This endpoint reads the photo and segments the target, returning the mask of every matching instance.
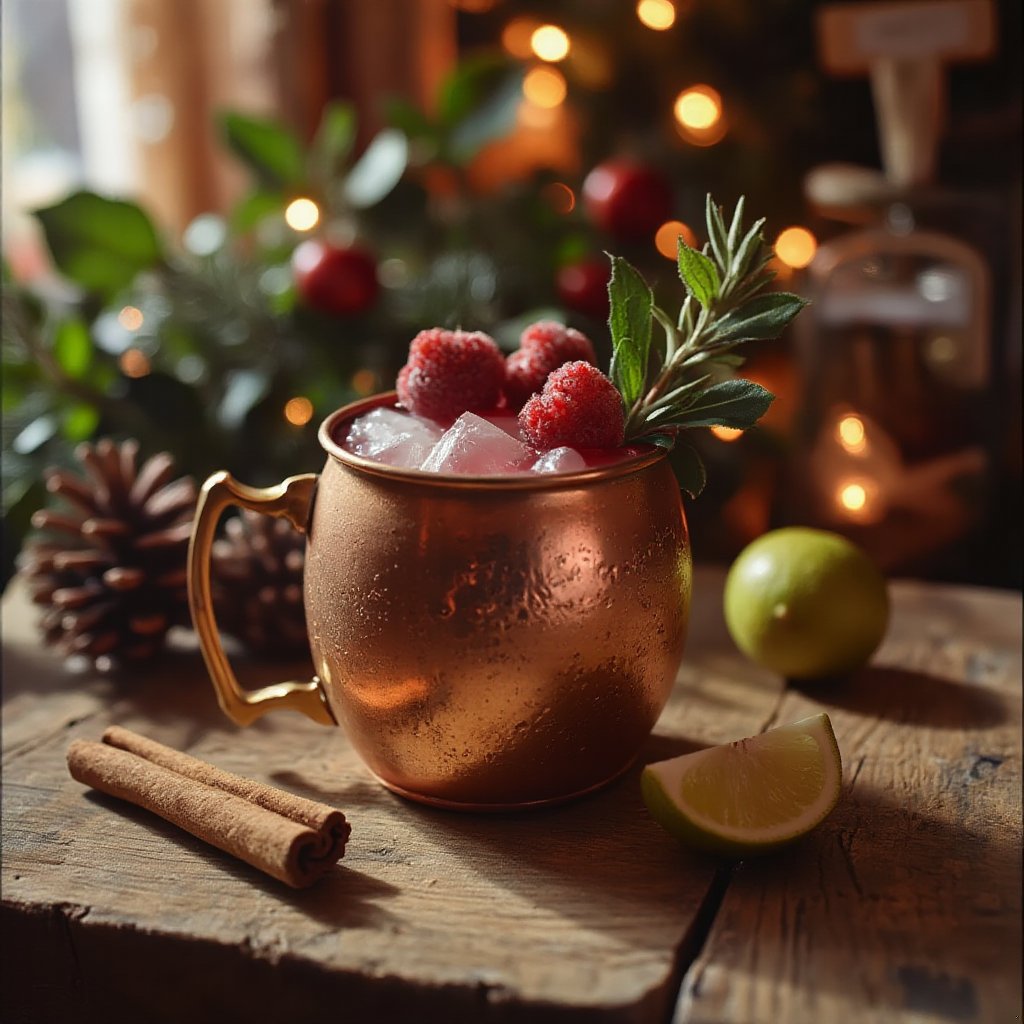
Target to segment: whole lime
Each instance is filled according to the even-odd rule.
[[[790,678],[817,678],[851,671],[865,664],[884,637],[888,621],[889,605],[885,579],[870,558],[851,541],[834,533],[803,527],[790,527],[768,532],[747,546],[732,565],[725,584],[724,609],[728,629],[738,647],[756,663]]]

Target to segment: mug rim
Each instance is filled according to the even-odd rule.
[[[583,485],[630,475],[645,469],[666,458],[668,450],[651,444],[650,450],[608,465],[561,473],[471,475],[431,472],[388,465],[344,450],[334,438],[333,431],[338,423],[379,407],[394,404],[397,394],[394,390],[375,394],[340,407],[326,417],[320,424],[317,437],[321,447],[329,457],[342,464],[369,475],[443,488],[506,490],[541,490]]]

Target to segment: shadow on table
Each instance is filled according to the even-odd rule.
[[[211,868],[226,874],[265,894],[274,901],[286,903],[307,916],[331,926],[353,928],[379,927],[392,921],[394,917],[377,903],[398,893],[397,888],[384,881],[345,866],[343,859],[308,889],[296,890],[226,853],[200,840],[183,830],[142,808],[97,791],[88,791],[84,797],[94,804],[140,825],[159,838],[209,863]]]
[[[654,735],[647,740],[635,765],[621,778],[599,792],[550,808],[483,814],[435,809],[394,796],[377,784],[350,782],[338,788],[317,786],[309,777],[290,772],[274,775],[273,780],[303,794],[347,809],[389,803],[400,853],[402,831],[415,833],[417,863],[427,872],[432,861],[460,864],[456,874],[482,878],[514,894],[525,905],[538,905],[574,921],[580,928],[613,935],[639,949],[669,951],[705,898],[720,866],[711,859],[684,850],[654,822],[642,803],[639,778],[642,765],[692,752],[700,746],[683,738]]]
[[[856,1003],[897,1011],[913,1010],[945,1019],[978,1019],[980,994],[972,982],[982,977],[1019,988],[1020,918],[1019,835],[982,835],[963,824],[930,816],[901,804],[890,794],[860,787],[846,792],[830,819],[794,847],[737,865],[703,954],[706,963],[730,973],[759,975],[767,988],[800,979],[801,987],[836,989]],[[966,791],[951,814],[964,814],[972,796]]]
[[[997,694],[980,686],[906,669],[881,666],[869,666],[850,676],[809,682],[789,681],[789,687],[822,704],[865,715],[878,717],[908,724],[943,729],[981,729],[994,727],[1005,721],[1007,713],[1004,703]]]

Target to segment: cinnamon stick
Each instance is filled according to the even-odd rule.
[[[351,830],[343,814],[336,809],[233,774],[123,728],[114,725],[106,730],[100,743],[79,740],[72,743],[66,755],[71,776],[82,783],[150,810],[208,843],[298,889],[312,884],[342,856]]]

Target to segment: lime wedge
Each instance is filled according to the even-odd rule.
[[[841,756],[828,715],[823,713],[759,735],[646,766],[640,778],[644,800],[652,815],[665,829],[686,844],[720,853],[743,856],[764,852],[800,838],[820,823],[834,807],[840,795],[842,774]]]

